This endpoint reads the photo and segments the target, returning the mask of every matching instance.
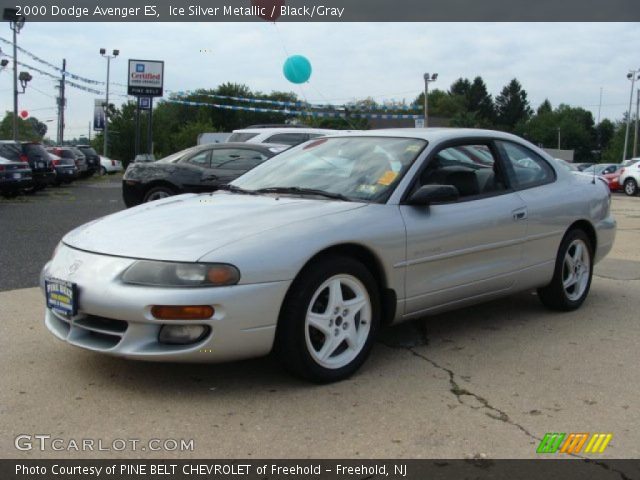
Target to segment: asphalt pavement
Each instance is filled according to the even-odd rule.
[[[545,310],[532,292],[408,323],[384,331],[363,369],[347,381],[325,386],[310,385],[289,376],[270,358],[220,365],[157,364],[113,358],[72,347],[54,338],[43,325],[43,297],[38,288],[23,288],[0,292],[0,363],[3,369],[0,397],[0,457],[11,458],[370,458],[537,458],[536,447],[546,432],[573,432],[610,433],[614,436],[605,452],[596,459],[639,457],[640,431],[638,348],[640,332],[637,309],[640,292],[640,199],[616,195],[612,205],[620,226],[612,254],[597,266],[590,295],[580,310],[565,314]],[[23,204],[1,204],[0,221],[10,218],[18,222],[13,231],[19,241],[3,228],[2,241],[11,240],[10,251],[21,258],[10,275],[2,274],[4,288],[35,285],[36,273],[63,232],[77,223],[122,208],[115,179],[103,185],[83,184],[68,190],[75,199],[53,197],[48,211],[38,197]],[[72,449],[18,450],[14,441],[19,434],[42,434],[61,439],[64,448],[74,439],[95,439],[111,447],[115,439],[139,439],[138,450],[78,452]],[[143,447],[151,438],[193,440],[193,450],[155,452]],[[48,249],[42,257],[28,253],[46,240]],[[27,214],[37,215],[38,221],[28,221]]]
[[[58,187],[50,187],[31,195],[22,195],[12,199],[0,198],[0,291],[12,289],[36,286],[41,269],[48,260],[63,235],[74,228],[92,220],[125,208],[121,194],[121,174],[103,176],[96,176]]]

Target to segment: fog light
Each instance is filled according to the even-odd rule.
[[[210,327],[203,325],[164,325],[161,329],[159,335],[159,342],[165,344],[184,345],[193,344],[205,338],[210,333]]]

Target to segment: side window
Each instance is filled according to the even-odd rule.
[[[497,142],[504,152],[513,181],[514,185],[520,189],[533,187],[553,182],[555,179],[555,173],[551,166],[541,157],[526,147],[514,143],[503,141]]]
[[[269,157],[257,151],[246,149],[219,149],[212,151],[212,168],[220,168],[234,170],[247,171],[264,162]]]
[[[309,135],[305,133],[282,133],[273,135],[265,140],[265,143],[269,143],[289,145],[294,146],[304,142],[309,139]]]
[[[506,184],[503,179],[499,165],[488,145],[480,144],[466,144],[446,148],[439,151],[435,156],[431,158],[427,166],[420,176],[420,185],[452,185],[457,189],[461,198],[496,194],[506,190]]]
[[[209,168],[210,164],[210,151],[204,151],[198,153],[186,160],[186,162],[199,167],[204,168]]]

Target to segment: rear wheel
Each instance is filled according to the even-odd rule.
[[[143,203],[154,201],[169,197],[175,195],[176,192],[170,187],[166,186],[157,186],[153,187],[146,192],[143,199]]]
[[[292,286],[283,306],[276,339],[276,354],[287,369],[300,376],[321,383],[341,380],[351,375],[363,364],[371,350],[380,319],[380,303],[377,283],[367,268],[360,263],[348,257],[330,256],[311,264],[301,273]]]
[[[624,183],[624,191],[626,195],[632,196],[636,195],[638,192],[638,186],[636,181],[632,178],[628,178]]]
[[[101,175],[107,175],[107,171],[105,167],[103,166],[101,166]]]
[[[568,232],[562,242],[557,257],[553,279],[549,285],[538,290],[540,300],[546,307],[557,310],[567,311],[574,310],[580,307],[588,295],[593,273],[593,254],[591,242],[585,232],[577,228]]]

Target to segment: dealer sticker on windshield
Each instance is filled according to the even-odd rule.
[[[45,288],[47,307],[69,316],[77,315],[77,285],[74,283],[53,278],[47,278],[45,281]]]

